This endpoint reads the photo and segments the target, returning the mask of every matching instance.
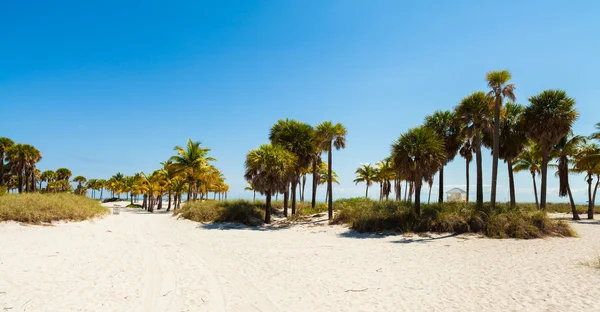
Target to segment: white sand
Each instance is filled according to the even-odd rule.
[[[147,214],[139,210],[129,211],[92,222],[63,223],[52,226],[24,226],[14,223],[0,223],[0,311],[334,311],[600,311],[600,271],[581,264],[600,256],[600,222],[572,224],[581,238],[525,240],[503,240],[483,239],[472,236],[438,236],[434,238],[393,236],[357,235],[340,226],[302,225],[286,229],[268,230],[204,225],[185,220],[176,220],[167,214]]]

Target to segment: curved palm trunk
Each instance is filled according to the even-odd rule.
[[[313,160],[312,165],[312,194],[311,206],[313,209],[316,205],[316,201],[317,183],[317,164],[315,160]]]
[[[467,158],[466,160],[466,201],[468,204],[469,200],[470,180],[470,176],[469,172],[470,166],[470,162]]]
[[[429,187],[429,191],[428,200],[428,204],[430,204],[431,194],[432,187],[430,185]]]
[[[540,201],[540,209],[545,210],[546,208],[546,204],[547,182],[547,175],[548,157],[548,153],[549,153],[548,149],[544,147],[543,153],[542,156],[541,180]]]
[[[272,192],[268,191],[266,193],[266,202],[265,219],[265,223],[268,224],[271,222],[271,193]]]
[[[476,180],[477,178],[476,195],[476,203],[478,207],[482,207],[483,205],[483,184],[482,161],[482,156],[480,139],[476,138],[476,165],[477,175]]]
[[[593,179],[590,174],[589,176],[588,174],[588,181],[587,179],[588,185],[588,219],[593,219],[594,217],[594,204],[592,194],[592,183]]]
[[[421,211],[420,208],[421,202],[420,204],[421,183],[416,183],[415,188],[415,200],[414,204],[415,212],[417,216],[420,216]]]
[[[168,206],[166,211],[170,211],[171,207],[171,203],[172,199],[171,200],[172,195],[172,191],[170,190],[169,189],[168,196]]]
[[[100,188],[100,199],[102,202],[103,198],[103,188]],[[48,185],[46,185],[46,189],[48,192]]]
[[[593,194],[592,199],[593,204],[595,205],[595,201],[598,188],[600,184],[600,175],[596,175],[597,181],[595,185]]]
[[[328,219],[331,220],[333,219],[333,211],[332,190],[332,151],[333,147],[332,145],[332,141],[329,142],[328,159],[328,190],[329,194],[328,203]]]
[[[367,183],[366,188],[366,193],[365,198],[368,198],[368,192],[369,186]]]
[[[538,199],[537,187],[535,177],[535,173],[531,172],[532,176],[534,191],[535,199],[536,203],[536,207],[539,211],[540,207]]]
[[[510,202],[510,207],[515,209],[516,205],[515,191],[514,180],[514,176],[513,172],[512,159],[507,159],[508,172],[509,178],[509,182]]]
[[[301,197],[301,201],[304,202],[305,200],[305,188],[306,182],[307,180],[306,175],[305,173],[302,177],[302,186]]]
[[[499,148],[499,141],[500,111],[502,104],[502,98],[500,94],[496,94],[495,104],[494,109],[494,116],[493,149],[492,177],[491,193],[490,202],[490,208],[493,209],[495,208],[496,199],[497,181],[498,170]],[[543,185],[545,185],[543,181]],[[545,208],[545,201],[544,206]]]
[[[571,208],[572,210],[573,220],[580,220],[580,218],[575,205],[571,191],[570,187],[571,186],[567,184],[567,189],[570,201]]]
[[[443,197],[444,191],[443,193],[444,187],[444,167],[442,166],[439,171],[439,188],[438,201],[439,203],[443,203]],[[430,194],[431,192],[431,186],[429,192]],[[429,198],[430,200],[430,196],[429,194]]]

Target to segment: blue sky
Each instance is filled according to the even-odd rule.
[[[118,171],[128,174],[154,170],[173,153],[173,146],[185,144],[188,137],[210,147],[231,187],[230,197],[252,197],[243,191],[243,161],[247,151],[267,142],[269,127],[279,119],[289,117],[315,125],[325,119],[343,123],[349,129],[347,149],[334,153],[334,169],[341,176],[341,185],[333,189],[336,197],[361,196],[365,185],[353,185],[354,171],[361,163],[376,162],[388,155],[391,142],[409,128],[420,124],[425,116],[437,109],[452,109],[466,94],[487,88],[483,75],[489,70],[510,69],[519,103],[527,104],[527,98],[548,88],[562,88],[575,98],[581,116],[574,128],[577,133],[589,135],[600,120],[597,111],[600,89],[597,85],[600,49],[600,4],[594,1],[347,1],[153,1],[137,2],[115,1],[53,1],[5,2],[0,5],[0,134],[19,142],[32,144],[42,151],[41,169],[71,168],[75,175],[106,178]],[[446,168],[446,187],[464,186],[464,161],[459,157]],[[531,176],[517,173],[517,201],[533,201]],[[500,162],[499,200],[509,199],[505,164]],[[571,177],[577,202],[585,202],[585,184],[582,176]],[[491,157],[484,158],[485,197],[489,197]],[[556,179],[549,179],[549,200],[558,201]],[[475,179],[475,167],[472,163],[472,183]]]

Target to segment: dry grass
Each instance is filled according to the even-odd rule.
[[[55,221],[81,221],[89,219],[105,214],[109,212],[108,208],[103,207],[96,201],[83,196],[78,196],[66,193],[46,194],[30,193],[32,194],[11,194],[0,196],[0,221],[13,221],[36,224],[43,223],[49,223]]]
[[[579,264],[583,265],[596,269],[600,269],[600,257],[597,257],[597,258],[591,261],[587,262],[582,262]]]
[[[452,203],[423,205],[421,216],[416,216],[413,211],[412,203],[391,201],[381,202],[360,198],[356,199],[342,199],[335,202],[335,207],[339,210],[333,222],[349,224],[351,228],[359,232],[382,232],[386,231],[411,232],[425,232],[480,233],[493,238],[519,238],[524,239],[539,238],[549,236],[568,237],[576,235],[566,222],[549,219],[545,212],[537,211],[529,211],[520,209],[512,210],[502,207],[493,212],[485,209],[480,210],[473,205],[466,205],[462,203]]]
[[[173,214],[175,215],[179,214],[183,218],[198,222],[235,222],[253,226],[261,224],[264,213],[264,205],[258,202],[254,203],[244,200],[236,200],[232,201],[206,201],[186,202],[181,208],[174,211]]]

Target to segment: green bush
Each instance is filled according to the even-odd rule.
[[[24,194],[10,194],[0,197],[0,221],[13,221],[38,224],[44,222],[49,222],[62,220],[71,221],[81,221],[105,214],[110,211],[106,208],[101,206],[96,200],[90,199],[84,196],[79,196],[67,193],[41,194],[37,193],[28,193]]]
[[[521,238],[525,239],[549,236],[556,236],[567,237],[576,235],[564,221],[558,221],[550,219],[545,212],[514,209],[501,205],[492,213],[489,208],[477,209],[474,204],[456,203],[451,203],[423,205],[420,217],[414,214],[412,203],[401,201],[385,201],[381,202],[362,198],[336,200],[334,205],[338,210],[333,223],[340,223],[349,224],[351,228],[359,232],[382,232],[387,231],[410,232],[424,232],[479,233],[496,238]]]
[[[187,202],[181,208],[174,211],[174,215],[178,214],[183,218],[198,222],[236,222],[251,226],[261,225],[264,214],[264,206],[260,206],[260,203],[254,203],[244,200],[235,200],[233,201],[205,201]]]
[[[125,207],[128,208],[142,208],[142,205],[138,204],[129,204]]]

